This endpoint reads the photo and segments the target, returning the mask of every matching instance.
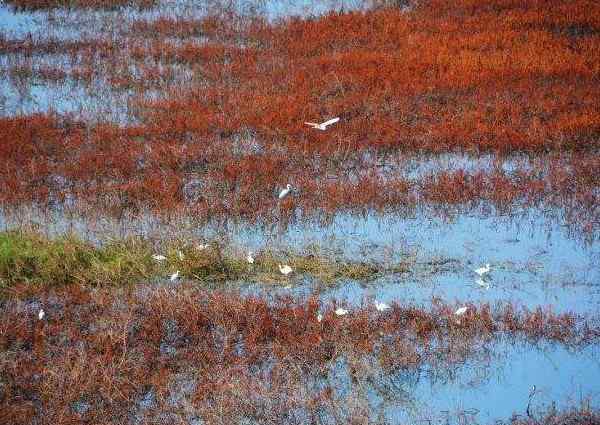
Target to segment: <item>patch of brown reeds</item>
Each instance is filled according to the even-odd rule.
[[[93,289],[73,285],[44,293],[30,286],[15,287],[11,298],[0,305],[0,367],[0,419],[3,423],[22,424],[34,422],[60,424],[82,421],[89,423],[125,423],[136,415],[147,421],[169,420],[176,424],[197,416],[207,424],[238,421],[250,418],[262,423],[277,423],[286,418],[290,424],[325,415],[343,420],[362,417],[360,411],[346,410],[350,401],[336,389],[334,369],[343,363],[350,383],[365,385],[378,374],[373,370],[381,368],[382,375],[414,371],[422,364],[443,368],[450,364],[463,364],[483,342],[500,336],[537,341],[553,341],[574,346],[594,342],[599,335],[597,327],[571,314],[557,314],[545,309],[516,311],[511,305],[493,308],[488,305],[469,305],[466,313],[459,317],[454,314],[455,306],[435,302],[430,310],[395,303],[389,311],[379,313],[369,304],[351,308],[347,316],[338,316],[333,312],[338,304],[321,305],[315,297],[300,302],[286,296],[270,302],[263,298],[226,292],[208,292],[186,285],[177,287],[142,285],[117,290]],[[36,317],[40,307],[47,313],[42,321]],[[324,316],[321,322],[316,318],[319,312]]]

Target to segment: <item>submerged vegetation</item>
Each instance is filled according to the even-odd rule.
[[[19,10],[48,10],[65,8],[74,9],[91,9],[112,10],[125,7],[134,7],[142,9],[146,9],[157,6],[157,0],[6,0],[6,3],[12,5]]]
[[[544,309],[518,311],[514,306],[469,305],[465,314],[457,317],[454,306],[434,302],[430,311],[395,302],[386,312],[379,312],[369,303],[353,308],[343,318],[334,313],[337,303],[321,305],[316,298],[296,301],[284,296],[270,302],[261,297],[242,297],[231,292],[207,291],[188,284],[177,287],[165,285],[142,285],[118,288],[85,288],[76,284],[33,294],[28,284],[15,286],[12,298],[1,305],[0,326],[0,418],[3,423],[20,424],[38,423],[61,424],[82,421],[97,423],[125,423],[132,414],[145,423],[161,422],[184,423],[195,417],[208,424],[244,422],[265,423],[368,423],[374,419],[365,398],[370,390],[389,402],[397,402],[394,383],[400,376],[417,378],[424,368],[453,369],[490,349],[494,336],[514,341],[555,342],[575,348],[597,341],[600,329],[588,320],[568,314],[557,314]],[[45,317],[39,321],[36,313],[43,307]]]

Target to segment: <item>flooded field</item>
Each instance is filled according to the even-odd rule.
[[[0,423],[13,424],[445,424],[600,424],[600,29],[600,5],[586,0],[558,1],[551,7],[540,1],[293,1],[12,0],[0,3],[0,388]]]

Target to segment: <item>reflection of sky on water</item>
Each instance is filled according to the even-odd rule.
[[[589,347],[575,353],[561,346],[541,347],[533,347],[528,344],[514,344],[510,342],[500,343],[490,351],[491,357],[489,361],[478,359],[456,368],[454,377],[450,379],[429,379],[425,370],[420,373],[421,377],[410,386],[410,392],[418,406],[412,413],[404,406],[397,406],[387,409],[386,414],[392,423],[412,423],[416,420],[434,419],[434,423],[445,423],[446,418],[450,418],[451,423],[456,423],[460,414],[469,419],[476,420],[480,423],[492,423],[496,420],[509,418],[514,414],[526,415],[528,399],[532,386],[536,384],[536,393],[532,400],[531,411],[533,415],[550,407],[554,401],[557,408],[566,408],[576,406],[588,399],[594,407],[599,408],[600,392],[600,364],[598,347]]]
[[[26,36],[27,34],[39,31],[45,15],[43,12],[23,12],[17,13],[4,4],[0,4],[0,34],[7,35],[7,34],[19,38]]]
[[[428,304],[432,297],[439,297],[449,302],[484,302],[511,301],[518,305],[529,307],[552,305],[556,311],[572,311],[592,314],[600,309],[600,241],[586,243],[570,234],[567,228],[536,210],[532,210],[523,216],[510,220],[505,217],[470,215],[460,215],[450,222],[420,214],[407,219],[372,215],[363,218],[339,214],[328,227],[297,223],[283,232],[248,225],[208,226],[200,227],[184,220],[156,221],[151,216],[118,224],[106,218],[86,220],[79,218],[69,220],[59,214],[45,216],[22,213],[7,220],[0,217],[0,226],[7,227],[36,223],[48,235],[74,232],[89,240],[99,242],[110,238],[137,235],[152,239],[202,240],[224,237],[241,250],[258,252],[263,249],[302,251],[314,247],[342,259],[353,261],[373,261],[384,266],[405,261],[413,272],[406,274],[386,274],[367,284],[340,282],[330,289],[308,279],[296,278],[292,292],[300,295],[318,290],[324,299],[335,298],[358,304],[363,298],[377,298],[387,302],[395,301]],[[478,285],[474,269],[490,262],[492,270],[484,280],[490,289]],[[433,274],[427,262],[450,258],[454,261]]]

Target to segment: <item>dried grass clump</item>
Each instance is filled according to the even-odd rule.
[[[64,9],[104,9],[111,10],[126,7],[134,7],[140,9],[148,9],[154,7],[158,4],[157,0],[7,0],[6,3],[14,7],[18,10],[47,10],[63,8]]]
[[[519,417],[511,419],[509,423],[512,425],[596,425],[600,424],[600,413],[597,411],[583,406],[578,408],[567,409],[563,411],[552,410],[548,412],[540,418],[528,417]]]

